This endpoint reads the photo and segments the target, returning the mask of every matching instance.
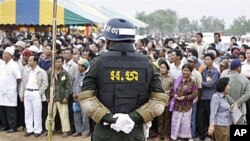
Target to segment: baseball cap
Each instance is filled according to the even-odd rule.
[[[90,65],[88,60],[84,58],[81,58],[78,62],[78,64],[85,66],[85,67],[87,70]]]
[[[26,49],[24,51],[23,50],[21,54],[24,56],[31,56],[32,54],[32,52],[30,50]]]
[[[186,59],[189,61],[191,61],[197,63],[198,61],[197,57],[193,56],[191,56]]]
[[[230,66],[231,70],[233,70],[239,67],[241,67],[241,61],[238,59],[233,59],[233,61],[232,61]]]

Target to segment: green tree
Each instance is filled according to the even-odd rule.
[[[201,20],[200,18],[201,26],[201,30],[204,32],[211,32],[224,31],[225,27],[225,23],[224,20],[211,16],[205,17],[207,16],[202,16]]]
[[[227,29],[225,29],[225,23],[223,19],[220,19],[216,17],[210,16],[202,16],[200,20],[194,20],[190,21],[187,17],[183,17],[179,18],[177,12],[170,9],[165,9],[167,10],[158,10],[148,14],[144,13],[146,12],[141,12],[136,14],[136,18],[148,24],[149,24],[147,31],[149,34],[152,33],[159,33],[164,34],[175,33],[179,32],[180,33],[195,33],[200,31],[203,32],[224,32],[228,35],[242,35],[247,33],[250,32],[250,19],[248,19],[244,16],[241,16],[235,19],[234,20],[232,25]]]
[[[140,20],[147,23],[148,21],[148,15],[144,12],[140,12],[135,14],[137,15],[135,17]]]
[[[247,20],[245,16],[240,16],[242,17],[239,17],[235,19],[234,19],[233,23],[230,27],[227,32],[228,35],[243,35],[250,31],[250,19]]]
[[[200,27],[197,20],[192,20],[190,24],[190,28],[189,26],[190,31],[195,33],[199,31],[200,31]]]
[[[147,15],[143,12],[139,13],[136,14],[136,18],[137,18],[142,21],[143,21],[148,24],[149,24],[149,31],[150,33],[155,32],[160,32],[164,34],[168,33],[172,33],[175,32],[175,28],[177,24],[178,17],[176,11],[175,11],[168,9],[166,10],[158,10],[154,12]]]
[[[191,25],[189,19],[186,17],[182,18],[181,17],[178,21],[177,27],[179,32],[182,33],[186,33],[190,31],[190,27]]]

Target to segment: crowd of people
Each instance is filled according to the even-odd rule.
[[[250,76],[250,47],[248,46],[250,39],[237,41],[237,37],[232,37],[229,47],[226,46],[221,42],[220,33],[214,33],[214,43],[208,43],[204,42],[202,33],[195,33],[195,42],[189,43],[171,38],[167,38],[159,42],[151,38],[138,39],[134,44],[135,51],[147,56],[158,70],[164,91],[169,97],[169,101],[163,114],[152,121],[152,125],[149,129],[149,138],[153,138],[157,140],[174,140],[181,139],[192,140],[196,138],[203,140],[209,138],[221,141],[225,141],[229,140],[229,126],[233,124],[245,125],[250,123],[250,86],[249,82]],[[51,38],[48,34],[34,33],[28,36],[20,35],[16,35],[1,37],[0,62],[0,130],[8,133],[12,133],[18,131],[25,131],[24,136],[29,136],[33,134],[37,137],[42,135],[46,137],[49,123],[48,106],[50,102],[50,92],[52,57],[52,49]],[[56,42],[55,75],[55,91],[53,101],[53,124],[52,128],[54,132],[58,131],[62,131],[62,137],[68,137],[69,135],[87,137],[91,135],[94,123],[81,108],[78,99],[83,84],[83,80],[91,65],[91,60],[103,53],[108,52],[109,49],[105,46],[106,40],[101,36],[96,39],[90,36],[72,35],[58,35]],[[231,112],[234,107],[238,107],[242,114],[241,118],[234,124],[231,117]]]

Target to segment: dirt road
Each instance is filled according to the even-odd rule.
[[[32,135],[28,137],[24,137],[24,132],[17,132],[12,134],[8,134],[4,132],[0,132],[0,141],[47,141],[47,137],[34,137],[34,135]],[[57,134],[53,135],[53,141],[89,141],[91,140],[89,136],[89,138],[75,137],[71,137],[63,138],[62,139],[61,134]]]

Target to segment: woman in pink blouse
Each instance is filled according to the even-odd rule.
[[[173,97],[170,103],[170,106],[169,110],[173,112],[172,114],[171,129],[171,137],[174,141],[178,138],[184,139],[188,139],[192,138],[191,133],[191,121],[192,107],[193,99],[197,96],[198,92],[197,84],[195,82],[191,77],[192,68],[189,64],[185,64],[182,68],[182,75],[175,80],[174,84],[173,93]]]

